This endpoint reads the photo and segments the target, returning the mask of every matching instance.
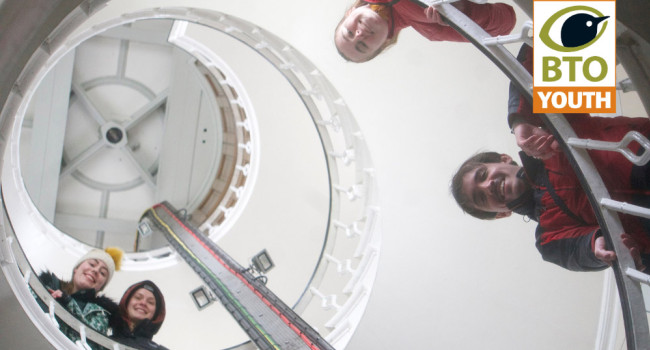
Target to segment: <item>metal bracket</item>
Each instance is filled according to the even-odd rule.
[[[645,165],[650,159],[650,141],[643,135],[636,131],[629,131],[620,142],[609,142],[575,138],[571,137],[567,139],[566,143],[573,146],[581,148],[608,151],[616,151],[622,154],[631,162],[640,166]],[[638,142],[645,151],[639,156],[635,155],[627,146],[633,141]]]

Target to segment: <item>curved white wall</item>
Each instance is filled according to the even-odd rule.
[[[462,160],[478,150],[493,149],[514,154],[517,150],[505,122],[508,79],[470,44],[432,43],[410,30],[404,31],[398,44],[372,62],[361,64],[345,63],[332,47],[333,28],[350,1],[307,2],[298,0],[269,1],[241,0],[188,0],[182,6],[212,8],[258,24],[289,42],[315,63],[340,92],[354,113],[373,157],[381,198],[383,243],[377,278],[368,308],[347,349],[477,349],[592,349],[596,338],[604,273],[572,273],[543,262],[534,246],[534,225],[515,217],[494,222],[481,222],[462,214],[453,202],[448,189],[450,177]],[[161,6],[171,1],[124,1],[112,1],[105,10]],[[197,347],[201,334],[193,334],[187,348]],[[158,339],[165,345],[168,335],[162,333]],[[518,10],[519,27],[525,16]]]

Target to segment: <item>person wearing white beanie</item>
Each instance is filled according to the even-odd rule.
[[[98,294],[108,283],[112,279],[114,272],[120,268],[120,264],[123,253],[121,249],[112,247],[105,250],[93,249],[80,258],[75,265],[72,272],[72,277],[70,281],[61,280],[54,274],[48,271],[43,272],[39,275],[39,279],[55,299],[69,312],[98,332],[107,335],[109,327],[109,320],[112,314],[119,313],[119,306],[112,299]],[[79,333],[63,322],[59,322],[61,332],[74,342],[80,339]],[[88,345],[93,349],[102,349],[102,347],[89,341]],[[45,307],[45,303],[40,306]]]
[[[113,276],[115,270],[119,270],[121,259],[123,252],[118,248],[110,247],[105,250],[93,249],[80,258],[75,265],[73,271],[73,282],[75,282],[75,276],[81,274],[78,268],[84,263],[95,265],[94,262],[96,261],[97,265],[93,266],[98,274],[97,278],[92,278],[93,280],[91,284],[93,288],[97,286],[96,290],[101,291],[106,286]]]

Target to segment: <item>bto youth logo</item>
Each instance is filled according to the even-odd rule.
[[[534,37],[533,108],[535,113],[612,113],[616,112],[615,39],[615,0],[572,1],[534,0]]]

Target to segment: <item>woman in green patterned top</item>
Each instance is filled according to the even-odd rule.
[[[41,273],[38,278],[48,290],[52,296],[72,314],[97,332],[108,335],[110,314],[119,313],[119,307],[114,301],[107,297],[97,295],[108,283],[116,270],[118,270],[123,252],[118,248],[107,248],[106,251],[93,249],[81,258],[74,267],[71,281],[65,281],[48,271]],[[61,331],[74,342],[80,339],[79,333],[63,322],[59,322]],[[100,345],[88,342],[92,349],[102,349]]]

